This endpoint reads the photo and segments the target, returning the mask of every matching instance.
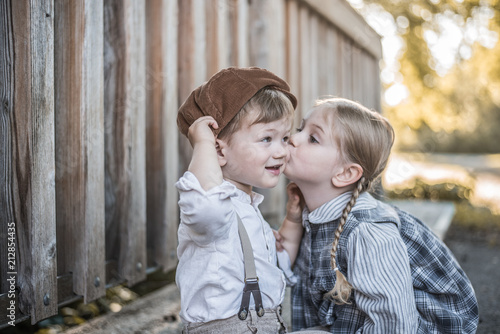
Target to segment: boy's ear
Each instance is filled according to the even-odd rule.
[[[350,164],[333,176],[332,182],[335,187],[340,188],[348,186],[355,183],[362,177],[363,173],[363,168],[358,164]]]
[[[216,139],[216,148],[219,164],[221,168],[227,164],[227,159],[225,154],[228,145],[227,144],[224,140],[220,139]]]

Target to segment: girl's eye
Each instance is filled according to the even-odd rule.
[[[272,138],[270,137],[266,137],[262,139],[262,141],[268,143],[266,142],[271,142]]]
[[[311,135],[309,138],[310,142],[313,143],[320,143],[315,139],[317,138],[313,138],[315,137]]]
[[[296,128],[296,132],[301,132],[302,130],[302,128]]]
[[[284,143],[288,143],[289,141],[289,136],[286,136],[282,139]]]

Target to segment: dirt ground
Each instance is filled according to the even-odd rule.
[[[455,226],[451,225],[444,240],[454,254],[471,281],[477,296],[480,317],[479,321],[478,334],[500,333],[500,231],[473,231]]]

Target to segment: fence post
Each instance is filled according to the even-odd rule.
[[[9,75],[3,74],[1,94],[2,124],[0,165],[9,167],[2,171],[4,183],[0,194],[2,206],[7,208],[0,213],[1,226],[15,223],[16,265],[12,267],[2,267],[2,271],[7,269],[7,274],[14,277],[20,289],[18,296],[20,311],[31,316],[32,324],[57,312],[55,192],[54,139],[54,100],[53,53],[54,49],[53,28],[53,2],[49,0],[31,2],[23,1],[3,2],[1,10],[2,22],[10,22],[1,28],[2,37],[1,68],[5,68]],[[4,239],[0,241],[3,253],[8,249]],[[5,280],[5,272],[0,276]]]
[[[176,255],[178,218],[177,191],[175,187],[175,183],[178,177],[178,132],[176,122],[178,105],[177,92],[177,47],[171,47],[177,45],[178,6],[176,1],[164,0],[151,0],[146,2],[147,70],[147,118],[146,122],[147,186],[147,226],[148,250],[150,251],[149,266],[160,266],[165,271],[175,268],[177,261]]]
[[[125,279],[130,286],[146,278],[146,174],[145,169],[146,149],[145,144],[146,96],[145,4],[144,0],[112,0],[104,3],[104,69],[105,75],[104,95],[105,117],[105,171],[106,239],[106,260],[118,261],[118,279]]]
[[[58,275],[73,273],[73,291],[78,295],[82,295],[87,303],[105,294],[105,278],[104,159],[103,80],[103,5],[101,1],[83,0],[68,1],[56,0],[55,5],[55,87],[56,101],[55,105],[56,121],[56,198],[58,249]]]

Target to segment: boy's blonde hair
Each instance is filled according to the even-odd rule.
[[[348,216],[360,194],[370,189],[372,184],[386,167],[394,139],[394,131],[388,120],[378,113],[369,109],[358,103],[347,99],[339,98],[327,98],[316,102],[314,109],[319,109],[325,112],[326,118],[333,127],[333,135],[337,144],[344,163],[355,163],[360,165],[363,170],[362,176],[356,183],[350,200],[343,211],[332,245],[331,254],[331,267],[336,273],[336,280],[334,288],[326,296],[332,297],[337,304],[347,304],[351,293],[352,287],[337,267],[336,253],[341,234],[347,221]]]
[[[294,107],[288,96],[279,90],[268,87],[264,87],[257,92],[240,110],[221,132],[219,134],[217,138],[226,139],[230,142],[232,135],[241,128],[243,121],[250,111],[255,110],[258,112],[256,119],[252,120],[251,125],[259,123],[269,123],[284,118],[293,119]]]

